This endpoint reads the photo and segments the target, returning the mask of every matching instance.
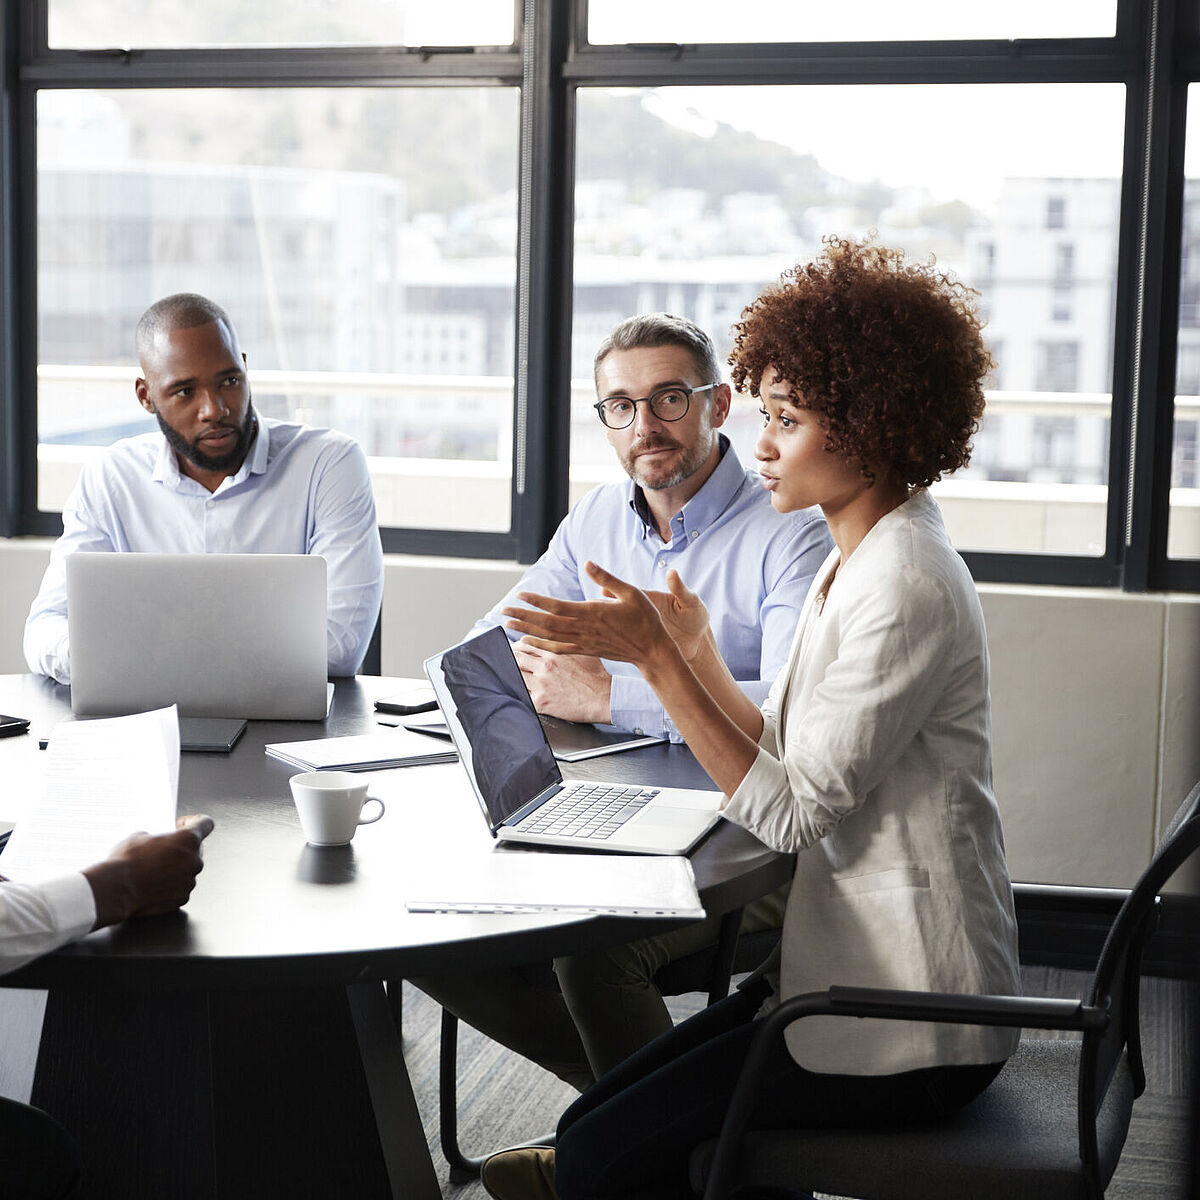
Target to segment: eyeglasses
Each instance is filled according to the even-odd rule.
[[[716,382],[691,388],[675,386],[659,389],[647,397],[634,399],[622,397],[613,397],[602,400],[593,405],[604,425],[613,429],[623,429],[632,424],[636,415],[636,405],[646,403],[654,416],[665,422],[677,421],[686,415],[690,406],[690,398],[693,394],[709,390],[720,385]]]

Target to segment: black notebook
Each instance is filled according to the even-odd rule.
[[[180,741],[180,751],[220,753],[229,753],[244,733],[247,723],[245,719],[234,718],[179,717]],[[49,738],[44,736],[39,739],[39,748],[47,749]],[[65,718],[68,722],[73,718]]]
[[[247,725],[246,719],[237,718],[179,717],[181,751],[227,753],[231,751],[243,734]]]

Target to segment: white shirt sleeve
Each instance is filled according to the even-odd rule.
[[[52,549],[49,563],[38,593],[31,606],[24,632],[23,648],[26,662],[32,672],[48,676],[61,683],[70,683],[65,558],[76,551],[112,552],[117,548],[102,522],[93,512],[89,500],[90,474],[86,468],[63,508],[64,531]]]
[[[316,487],[317,518],[307,553],[324,556],[327,566],[327,592],[328,668],[330,676],[354,675],[360,667],[380,611],[383,588],[383,559],[374,501],[365,455],[356,443],[347,442],[345,448],[323,472]]]
[[[97,916],[91,887],[83,874],[75,873],[38,885],[7,881],[0,884],[0,974],[10,972],[72,940],[82,936],[91,930]]]

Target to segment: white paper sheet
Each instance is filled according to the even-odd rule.
[[[690,861],[685,856],[658,856],[566,853],[531,850],[496,849],[481,859],[472,857],[469,870],[436,880],[411,880],[406,908],[412,912],[523,913],[557,911],[626,916],[703,918],[705,913],[698,896]]]
[[[0,874],[14,880],[35,882],[75,871],[105,859],[117,844],[134,832],[163,833],[175,828],[180,753],[178,716],[175,706],[131,716],[59,723],[47,748],[41,793],[14,830],[0,857]]]

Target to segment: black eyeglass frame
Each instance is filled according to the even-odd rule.
[[[610,397],[597,401],[593,406],[605,428],[620,429],[628,428],[636,418],[636,406],[641,403],[646,403],[653,414],[657,419],[668,422],[677,421],[685,417],[690,409],[691,395],[720,386],[720,381],[689,388],[678,385],[670,385],[658,389],[646,397],[640,398]],[[670,417],[660,414],[655,407],[654,401],[663,394],[670,392],[681,392],[685,395],[686,401],[683,412],[676,416]],[[629,420],[621,425],[611,425],[605,416],[605,404],[618,399],[629,403],[633,406]]]

